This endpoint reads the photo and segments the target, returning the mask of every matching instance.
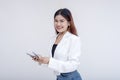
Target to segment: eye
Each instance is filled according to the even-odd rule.
[[[54,20],[54,22],[59,22],[56,20]]]
[[[60,22],[64,22],[64,20],[60,20]]]

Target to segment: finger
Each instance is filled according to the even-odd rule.
[[[36,61],[40,60],[34,56],[32,59]]]

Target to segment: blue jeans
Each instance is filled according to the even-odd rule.
[[[58,77],[57,75],[57,80],[82,80],[81,76],[80,75],[77,71],[77,70],[72,72],[66,73],[61,73]]]

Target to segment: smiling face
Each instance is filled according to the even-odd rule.
[[[54,20],[54,24],[55,28],[58,33],[66,32],[68,29],[69,22],[61,15],[57,15]]]

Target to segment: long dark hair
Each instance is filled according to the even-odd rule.
[[[76,28],[74,24],[73,18],[71,13],[70,10],[66,9],[68,8],[62,8],[64,9],[60,9],[56,11],[54,15],[54,20],[56,16],[59,15],[63,16],[70,24],[70,26],[68,26],[68,31],[73,34],[76,35],[78,35],[77,32]],[[56,29],[56,34],[58,34],[59,33]]]

